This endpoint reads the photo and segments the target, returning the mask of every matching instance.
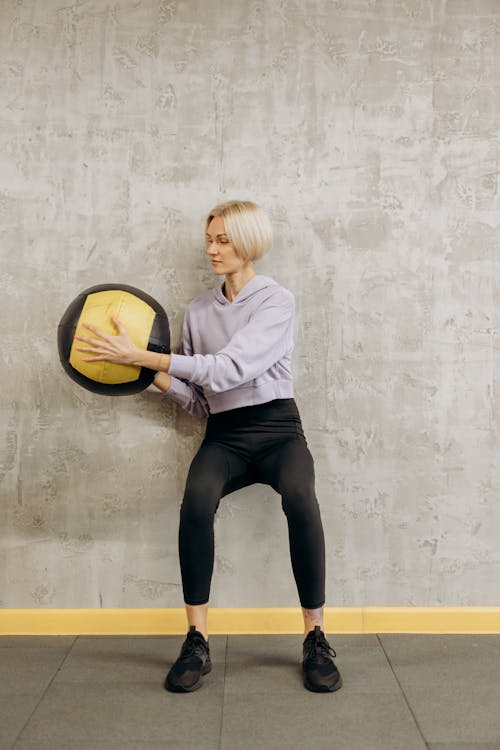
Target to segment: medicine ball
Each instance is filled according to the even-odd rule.
[[[153,370],[131,365],[123,365],[103,361],[85,362],[84,358],[92,355],[76,351],[76,347],[86,345],[74,341],[75,335],[93,337],[92,333],[81,324],[86,322],[109,334],[116,334],[116,328],[111,319],[114,315],[125,327],[135,345],[141,348],[161,353],[170,353],[170,334],[168,318],[162,307],[151,296],[133,287],[121,284],[106,284],[92,287],[84,291],[69,305],[58,326],[58,351],[63,368],[74,381],[88,390],[102,395],[128,395],[142,391],[152,383],[155,374]]]

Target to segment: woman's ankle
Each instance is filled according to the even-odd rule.
[[[305,638],[318,624],[323,631],[323,621],[324,607],[314,609],[308,609],[302,608],[303,617],[304,621],[304,634]]]
[[[185,605],[187,621],[189,627],[194,626],[198,632],[202,634],[204,638],[208,641],[208,627],[207,623],[208,619],[208,603],[201,605]]]

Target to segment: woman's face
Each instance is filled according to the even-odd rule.
[[[222,217],[217,216],[212,219],[208,227],[206,235],[207,253],[211,262],[213,272],[217,275],[221,275],[237,273],[244,267],[245,263],[236,253],[225,232],[225,225]]]

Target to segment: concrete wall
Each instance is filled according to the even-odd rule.
[[[75,0],[2,0],[0,7],[1,62],[0,177],[0,294],[2,339],[0,464],[1,498],[0,604],[4,607],[182,607],[177,551],[178,509],[187,470],[204,427],[153,392],[113,399],[93,395],[70,382],[57,361],[56,329],[63,310],[79,291],[98,282],[119,281],[141,287],[168,309],[177,346],[184,309],[192,298],[214,283],[203,253],[203,216],[216,201],[233,197],[256,199],[270,210],[276,233],[275,248],[260,268],[294,291],[297,303],[295,369],[297,398],[317,468],[317,486],[328,544],[328,605],[497,605],[500,581],[499,356],[500,341],[499,168],[499,0]],[[286,522],[273,490],[257,485],[224,499],[216,522],[217,556],[211,603],[218,606],[294,606],[298,602],[289,563]]]

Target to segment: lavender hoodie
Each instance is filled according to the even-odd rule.
[[[293,329],[294,297],[290,291],[282,287],[271,278],[263,275],[255,275],[240,291],[231,304],[219,287],[197,297],[188,307],[183,324],[181,354],[172,354],[169,374],[173,377],[167,395],[194,416],[201,418],[209,414],[266,402],[278,398],[293,398],[293,387],[291,369],[291,358],[293,346]]]

